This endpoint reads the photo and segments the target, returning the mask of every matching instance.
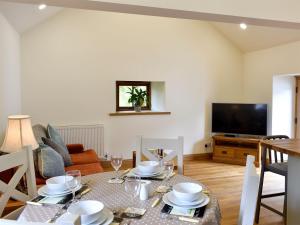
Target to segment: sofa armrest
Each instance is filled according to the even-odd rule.
[[[70,154],[73,154],[80,153],[84,152],[84,146],[81,144],[68,144],[66,145]]]

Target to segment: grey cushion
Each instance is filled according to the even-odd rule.
[[[61,155],[59,154],[54,150],[50,147],[44,147],[46,148],[41,148],[41,149],[38,153],[38,162],[39,172],[42,177],[47,178],[56,176],[60,176],[65,174],[64,167],[64,163]]]
[[[43,137],[47,138],[45,137],[48,137],[47,129],[42,125],[41,124],[37,124],[32,127],[34,135],[36,139],[39,144],[43,144],[43,142],[41,138]]]
[[[45,145],[49,146],[62,156],[64,163],[65,166],[71,166],[73,164],[69,153],[68,150],[51,139],[46,138],[42,137],[42,139]]]
[[[68,152],[68,150],[65,143],[64,142],[58,131],[52,126],[49,124],[48,123],[47,129],[49,137],[51,140],[60,145],[64,148],[65,148],[66,152]]]

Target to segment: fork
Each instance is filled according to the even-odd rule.
[[[71,200],[58,210],[56,214],[49,220],[46,222],[50,223],[54,223],[64,212],[64,211],[68,209],[69,207],[73,202],[73,200]]]

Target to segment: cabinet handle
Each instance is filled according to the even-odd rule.
[[[227,151],[222,151],[222,154],[227,154]]]

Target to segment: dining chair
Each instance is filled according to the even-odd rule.
[[[287,177],[288,173],[287,160],[287,155],[276,151],[273,149],[263,147],[261,150],[261,171],[259,189],[257,203],[255,221],[257,223],[259,223],[260,210],[261,206],[271,211],[284,217],[284,221],[286,225],[287,205]],[[285,177],[285,191],[283,192],[267,194],[263,195],[262,193],[263,189],[264,178],[265,172],[271,172]],[[274,197],[280,196],[284,195],[284,202],[283,213],[274,208],[262,202],[262,198],[269,198]],[[289,137],[285,135],[275,135],[271,136],[267,136],[262,139],[264,140],[272,140],[289,139]]]
[[[0,200],[0,216],[1,216],[10,198],[23,202],[29,200],[37,195],[34,167],[32,151],[30,147],[25,147],[24,149],[20,149],[20,151],[8,154],[2,155],[0,157],[0,172],[8,170],[13,168],[15,172],[12,178],[6,183],[0,180],[0,191],[1,195]],[[23,180],[24,174],[26,180],[27,194],[24,193],[16,189],[17,186],[22,178]]]
[[[136,162],[136,166],[140,162],[141,162],[142,157],[145,157],[150,160],[157,161],[158,159],[156,155],[154,150],[158,149],[162,149],[162,154],[161,154],[163,162],[172,160],[177,159],[177,170],[178,174],[183,174],[183,150],[184,138],[181,136],[178,137],[173,139],[169,138],[148,138],[141,136],[137,136]]]
[[[250,155],[247,156],[246,167],[244,177],[243,188],[241,198],[240,207],[240,211],[238,221],[238,225],[253,225],[254,223],[256,207],[259,185],[259,176],[256,171],[256,168],[254,163],[255,161],[255,157]]]

